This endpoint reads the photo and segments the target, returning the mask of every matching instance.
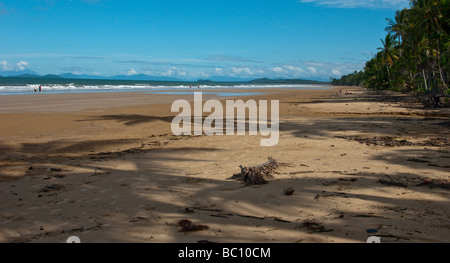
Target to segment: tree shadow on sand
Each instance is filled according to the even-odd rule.
[[[280,124],[280,129],[296,137],[304,139],[324,140],[328,139],[359,142],[362,145],[366,145],[368,149],[376,149],[392,150],[387,159],[383,156],[375,155],[374,158],[384,158],[386,162],[393,164],[398,164],[414,168],[424,164],[429,169],[436,169],[442,171],[448,168],[448,159],[450,156],[450,131],[449,127],[445,125],[448,119],[442,118],[408,118],[391,116],[383,117],[378,116],[374,117],[370,117],[316,118],[312,118],[301,121],[285,121]],[[419,165],[420,161],[414,162],[413,158],[421,158],[425,160]]]
[[[378,180],[387,176],[382,173],[364,173],[350,174],[343,172],[336,179],[332,179],[323,171],[315,171],[313,177],[291,175],[298,167],[287,168],[266,185],[245,188],[241,183],[225,180],[231,175],[211,160],[189,158],[192,151],[207,151],[212,154],[222,149],[183,148],[157,149],[148,152],[128,153],[109,159],[70,164],[75,160],[70,159],[63,161],[63,170],[57,173],[47,170],[38,175],[27,174],[12,188],[4,183],[1,188],[2,196],[8,199],[8,207],[0,205],[0,215],[3,221],[0,231],[0,238],[6,242],[64,242],[71,235],[79,236],[85,242],[255,242],[329,242],[335,239],[364,243],[368,236],[365,229],[376,227],[386,242],[424,241],[429,235],[436,238],[431,241],[444,242],[443,236],[448,236],[448,230],[445,226],[448,215],[448,198],[446,190],[415,186],[413,179],[407,182],[410,186],[403,188],[381,185]],[[437,196],[424,207],[418,206],[423,200],[398,196],[398,191],[391,193],[391,189],[400,189],[400,193],[406,191],[420,192]],[[208,226],[207,230],[192,232],[181,232],[177,222],[183,219]],[[297,190],[292,196],[286,196],[281,193],[288,186]],[[237,167],[242,161],[232,157],[228,161]],[[64,187],[42,191],[48,185],[63,185]],[[390,179],[404,178],[404,174],[391,174]],[[189,164],[201,163],[202,170],[197,170]],[[353,201],[359,204],[358,211],[354,209]],[[426,228],[433,228],[433,233],[427,233]],[[375,194],[377,190],[386,193],[381,195]],[[411,222],[407,227],[404,223],[405,219]],[[376,190],[372,192],[359,191],[367,189]],[[60,159],[53,165],[61,165]],[[352,178],[357,180],[338,180]],[[51,175],[65,175],[58,177]]]
[[[157,121],[171,122],[173,120],[173,116],[165,116],[167,117],[159,116],[154,116],[135,114],[121,114],[117,115],[106,115],[91,117],[89,119],[83,120],[78,120],[81,121],[94,121],[111,120],[119,122],[124,124],[128,126],[132,126],[141,124],[146,123]]]
[[[384,242],[447,242],[450,231],[448,220],[450,214],[448,189],[419,186],[427,177],[423,172],[446,174],[449,155],[448,146],[401,146],[391,147],[361,144],[368,149],[390,149],[389,157],[380,151],[370,160],[417,169],[415,173],[389,172],[308,170],[300,164],[278,170],[275,178],[265,185],[245,187],[241,183],[227,180],[245,160],[240,156],[213,154],[227,150],[200,146],[162,148],[152,144],[153,138],[133,148],[123,149],[119,151],[86,153],[81,151],[78,156],[66,156],[74,149],[87,147],[91,144],[116,143],[110,140],[86,143],[61,141],[50,144],[24,144],[13,158],[23,163],[23,174],[16,181],[0,182],[0,193],[3,201],[0,205],[0,241],[5,242],[64,242],[71,235],[79,236],[83,242],[256,242],[332,242],[336,240],[352,242],[365,242],[368,236],[374,235],[365,231],[375,229]],[[385,137],[398,138],[420,143],[430,138],[449,138],[449,128],[438,124],[449,120],[445,118],[410,118],[391,116],[283,119],[280,124],[281,131],[302,140],[350,140],[356,136],[363,138]],[[156,117],[132,114],[128,115],[106,115],[83,121],[114,120],[128,126],[157,121],[171,122],[173,117]],[[178,222],[184,219],[209,227],[205,230],[182,233]],[[40,150],[45,154],[56,154],[40,164],[28,156]],[[283,190],[289,186],[296,190],[292,196],[283,195]],[[0,149],[7,151],[12,150],[5,144]],[[27,170],[31,160],[34,169]],[[51,167],[61,168],[52,172]],[[205,153],[202,158],[196,153]],[[139,142],[129,141],[130,145]]]

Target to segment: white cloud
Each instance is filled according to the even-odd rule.
[[[233,75],[236,76],[251,76],[255,74],[249,69],[251,68],[245,67],[231,67],[230,69]]]
[[[255,71],[254,69],[254,75],[259,76],[264,76],[266,74],[264,70],[260,69],[256,69]]]
[[[409,0],[298,0],[299,3],[314,3],[318,5],[323,6],[337,8],[370,8],[393,9],[398,9],[408,7]]]
[[[290,78],[313,79],[327,80],[331,77],[342,76],[342,75],[354,72],[356,70],[360,70],[364,67],[364,63],[344,63],[332,62],[310,61],[296,61],[291,64],[281,65],[276,65],[265,69],[265,74],[260,74],[266,77],[275,78]]]
[[[17,66],[16,67],[18,71],[21,71],[27,69],[29,67],[29,63],[27,62],[21,61],[15,65]]]
[[[215,68],[214,71],[214,73],[220,76],[223,76],[224,74],[224,70],[221,68]]]
[[[183,68],[174,67],[170,67],[166,68],[162,67],[163,68],[144,68],[142,72],[144,74],[154,76],[174,77],[178,77],[182,78],[188,76],[189,72],[187,71]]]
[[[331,76],[339,76],[351,73],[355,71],[362,70],[365,64],[364,62],[357,62],[359,63],[351,62],[328,62],[308,61],[299,62],[307,67],[313,67],[316,69],[316,73],[312,74],[313,76],[317,76],[325,79]]]
[[[286,73],[284,69],[281,67],[276,67],[272,68],[272,71],[275,73],[282,74]]]
[[[22,71],[29,68],[29,63],[24,61],[21,61],[15,64],[15,65],[10,63],[5,60],[1,61],[0,62],[0,70],[3,71]]]
[[[342,76],[342,74],[339,70],[333,69],[332,72],[333,75],[338,76]]]
[[[1,70],[4,71],[10,70],[8,69],[8,65],[7,61],[0,61]]]
[[[127,76],[131,76],[139,74],[137,72],[137,71],[132,68],[127,72]]]
[[[298,76],[303,74],[306,72],[303,69],[297,66],[294,66],[288,65],[286,66],[285,67],[285,68],[289,73],[294,74]]]
[[[270,70],[277,75],[274,76],[277,77],[295,78],[302,77],[306,75],[305,73],[307,73],[303,69],[297,66],[287,65],[283,65],[285,66],[280,66],[274,67]]]
[[[164,72],[161,72],[161,75],[164,76],[171,76],[175,75],[175,71],[173,69],[169,69]]]
[[[183,68],[171,67],[167,69],[156,74],[167,77],[178,76],[183,77],[187,75],[187,73]]]
[[[307,67],[308,71],[312,74],[316,74],[317,70],[315,67]]]

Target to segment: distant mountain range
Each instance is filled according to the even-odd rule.
[[[0,76],[5,77],[13,77],[21,75],[39,75],[39,74],[33,71],[26,69],[25,70],[19,71],[0,71]]]
[[[275,79],[263,78],[257,79],[221,76],[213,76],[208,79],[184,80],[172,77],[156,76],[151,76],[143,74],[129,75],[119,75],[107,77],[106,76],[88,75],[82,74],[82,75],[67,73],[56,75],[53,74],[41,75],[30,70],[24,70],[22,71],[6,71],[0,72],[0,77],[4,78],[27,79],[40,79],[49,81],[54,80],[74,79],[81,80],[96,80],[129,81],[143,81],[166,82],[190,82],[203,83],[234,82],[257,84],[314,84],[329,83],[325,82],[312,80],[294,79]]]
[[[57,75],[51,74],[44,75],[40,75],[37,73],[30,70],[18,71],[20,72],[12,71],[8,71],[0,72],[0,76],[4,77],[25,78],[32,78],[37,79],[41,78],[46,79],[58,79],[62,78],[67,79],[88,79],[111,80],[123,80],[146,81],[184,81],[176,78],[169,77],[159,76],[150,76],[142,74],[130,75],[119,75],[108,77],[104,76],[90,75],[82,74],[82,75],[67,73]]]

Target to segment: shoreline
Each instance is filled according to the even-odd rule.
[[[41,85],[37,84],[29,84],[25,86],[4,86],[0,85],[0,97],[5,96],[47,95],[66,94],[91,94],[100,93],[145,92],[187,92],[199,90],[208,90],[212,92],[240,90],[270,90],[275,89],[286,90],[315,90],[330,89],[334,87],[328,84],[245,84],[235,83],[234,85],[207,85],[203,84],[195,85],[180,85],[176,86],[166,85],[157,86],[147,85],[103,85],[105,86],[100,85],[72,86],[73,85],[65,86],[56,85],[46,86],[42,86],[42,93],[36,92],[33,90]]]
[[[233,88],[221,89],[187,89],[164,91],[157,90],[149,91],[132,91],[110,92],[65,93],[49,93],[21,95],[8,95],[0,96],[0,112],[44,111],[52,112],[61,111],[73,111],[87,109],[90,107],[97,108],[132,106],[150,104],[166,104],[171,103],[175,100],[181,98],[189,101],[193,100],[193,92],[203,92],[205,98],[225,99],[236,97],[246,97],[250,96],[259,98],[266,97],[270,94],[279,93],[286,93],[294,90],[305,91],[305,92],[334,90],[333,86],[325,89],[313,89],[315,88],[303,89],[275,88],[266,88],[260,89],[256,88],[248,89]],[[149,95],[159,96],[155,98]],[[232,94],[229,96],[225,95],[228,93]],[[238,95],[240,93],[245,95]],[[66,108],[69,104],[70,107]],[[95,104],[101,104],[96,106]]]
[[[450,214],[448,188],[419,186],[427,180],[449,181],[449,110],[423,110],[401,94],[375,95],[356,87],[338,87],[328,90],[271,90],[262,95],[230,97],[235,99],[280,100],[280,142],[275,147],[259,147],[260,136],[172,136],[169,125],[176,114],[169,111],[174,97],[192,100],[192,95],[159,95],[157,99],[138,93],[65,96],[44,96],[38,102],[27,98],[5,100],[1,111],[0,172],[0,242],[64,242],[71,235],[79,236],[82,242],[195,242],[199,241],[253,243],[287,242],[292,243],[365,242],[368,236],[367,229],[376,229],[383,242],[449,242],[450,228],[447,224]],[[239,171],[239,165],[257,165],[266,162],[269,156],[286,165],[278,168],[272,180],[266,185],[243,187],[242,183],[227,179]],[[184,219],[210,227],[206,230],[183,233],[177,223]],[[290,197],[283,194],[285,187],[292,187],[295,191]],[[213,98],[223,101],[230,98],[203,94],[205,99]],[[336,96],[339,89],[352,91],[350,95]]]

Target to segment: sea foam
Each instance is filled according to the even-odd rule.
[[[79,85],[72,83],[67,84],[45,84],[41,85],[37,84],[15,85],[0,85],[0,95],[21,95],[34,94],[35,86],[38,93],[40,85],[42,89],[42,93],[51,93],[55,94],[60,93],[78,93],[101,92],[119,92],[142,91],[164,91],[185,90],[212,89],[275,89],[273,88],[282,89],[327,89],[331,87],[324,85],[308,85],[304,84],[290,85],[268,85],[239,84],[233,85],[150,85],[146,84],[126,85]]]

